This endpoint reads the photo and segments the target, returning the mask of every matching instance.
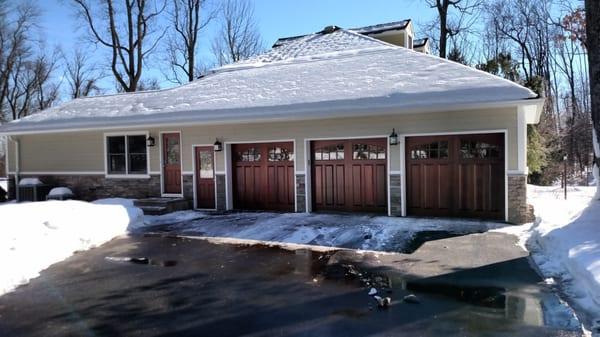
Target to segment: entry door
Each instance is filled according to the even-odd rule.
[[[182,194],[181,179],[181,156],[180,133],[166,133],[162,135],[163,152],[162,156],[163,160],[163,190],[164,194]]]
[[[215,209],[215,194],[214,150],[212,146],[205,147],[195,147],[196,187],[196,202],[197,208],[204,209]]]
[[[332,211],[373,212],[377,213],[387,211],[387,152],[386,139],[356,139],[354,140],[338,140],[316,141],[312,142],[312,179],[313,207],[314,211],[325,210]]]

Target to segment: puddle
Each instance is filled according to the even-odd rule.
[[[156,260],[145,257],[126,257],[110,256],[106,256],[105,259],[112,262],[119,263],[128,263],[142,265],[148,265],[166,267],[172,267],[177,265],[179,263],[175,260]]]
[[[422,231],[414,233],[414,234],[409,242],[404,245],[400,252],[406,254],[412,254],[418,249],[425,243],[429,241],[433,241],[438,240],[451,238],[465,235],[470,234],[477,233],[479,232],[461,233],[446,231]]]

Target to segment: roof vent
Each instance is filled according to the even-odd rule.
[[[329,25],[331,26],[327,26],[319,33],[324,34],[329,34],[334,32],[340,29],[340,27],[333,25]]]

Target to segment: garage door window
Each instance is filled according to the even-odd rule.
[[[385,148],[376,145],[368,144],[362,144],[358,143],[353,145],[353,160],[386,160],[386,153]]]
[[[315,149],[315,160],[344,160],[344,144],[338,144],[336,145],[325,146],[320,148]]]
[[[249,148],[245,150],[244,151],[238,152],[238,161],[245,162],[256,162],[260,161],[261,157],[261,153],[255,148]]]
[[[285,161],[292,161],[294,160],[294,156],[293,152],[287,149],[280,147],[271,147],[273,148],[269,148],[268,159],[268,161],[272,162]]]
[[[411,151],[411,159],[448,159],[448,141],[440,141],[426,144],[421,144],[414,147]]]
[[[483,142],[475,141],[461,140],[461,155],[463,159],[483,159],[500,158],[501,152],[498,146],[490,144]]]

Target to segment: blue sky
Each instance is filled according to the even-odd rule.
[[[428,8],[423,0],[254,0],[255,16],[266,47],[270,46],[279,37],[304,34],[317,31],[328,25],[337,25],[343,27],[352,27],[413,18],[418,33],[419,22],[424,22],[428,20],[435,14],[434,10]],[[85,31],[78,26],[82,24],[76,20],[73,14],[73,6],[70,0],[44,0],[39,2],[42,12],[42,38],[50,46],[59,46],[66,52],[78,46],[81,42],[80,37]],[[206,30],[200,43],[200,49],[201,57],[211,62],[210,47],[210,38],[214,25]],[[162,79],[162,75],[157,69],[157,61],[150,61],[145,72],[145,77],[154,77]],[[98,59],[104,56],[100,50],[89,56]],[[169,86],[168,82],[162,82],[162,86]]]

